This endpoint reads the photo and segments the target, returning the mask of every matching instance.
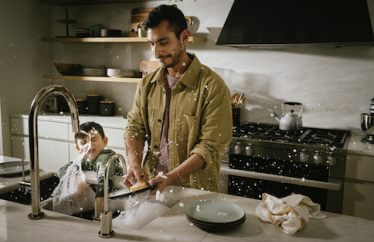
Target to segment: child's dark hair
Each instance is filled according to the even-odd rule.
[[[75,141],[77,145],[77,139],[85,139],[87,135],[86,133],[88,133],[92,130],[96,130],[101,136],[103,140],[105,138],[105,134],[103,129],[101,125],[95,122],[88,122],[81,124],[79,127],[79,132],[75,133]],[[83,131],[85,132],[80,132]]]
[[[146,30],[158,26],[163,20],[167,20],[169,24],[168,28],[172,32],[174,32],[177,38],[180,39],[180,35],[186,28],[187,30],[187,25],[184,14],[183,15],[182,11],[175,7],[171,5],[160,5],[152,10],[149,14],[145,20],[143,24],[143,29]]]

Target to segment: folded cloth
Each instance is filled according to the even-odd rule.
[[[269,194],[263,193],[261,203],[257,206],[256,211],[257,216],[264,222],[269,222],[274,224],[282,229],[285,234],[291,235],[298,231],[303,229],[306,225],[310,218],[317,219],[322,219],[327,216],[321,213],[320,212],[320,205],[312,202],[309,198],[303,195],[297,194],[293,194],[289,196],[279,199]]]

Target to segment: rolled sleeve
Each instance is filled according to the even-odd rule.
[[[218,87],[207,96],[207,104],[201,118],[201,129],[196,144],[190,152],[190,155],[194,154],[198,154],[204,158],[205,164],[203,171],[209,170],[213,163],[218,162],[223,156],[229,143],[230,143],[232,135],[232,120],[230,100],[230,93],[227,87],[224,88]]]

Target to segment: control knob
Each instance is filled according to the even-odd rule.
[[[254,149],[251,144],[250,142],[246,147],[245,149],[246,155],[251,156],[253,156],[255,151],[254,150]]]
[[[242,148],[240,142],[237,142],[237,143],[234,148],[234,154],[241,154],[242,152]]]
[[[315,164],[322,164],[323,162],[323,158],[319,151],[316,151],[313,157],[313,160]]]
[[[305,163],[308,162],[310,157],[304,148],[303,148],[300,153],[300,161]]]
[[[337,160],[335,156],[334,156],[332,152],[329,152],[329,156],[327,158],[327,162],[330,166],[334,166],[337,162]]]

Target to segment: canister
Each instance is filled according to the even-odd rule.
[[[97,93],[93,93],[89,95],[87,95],[87,113],[90,114],[99,114],[100,112],[100,107],[101,95],[95,94]]]
[[[115,114],[115,106],[114,101],[110,101],[109,99],[105,99],[104,101],[100,101],[100,115],[103,116],[114,116]]]
[[[81,98],[77,98],[76,101],[78,108],[78,110],[79,114],[83,114],[86,113],[87,109],[86,111],[87,107],[87,103],[86,100],[85,100]]]

